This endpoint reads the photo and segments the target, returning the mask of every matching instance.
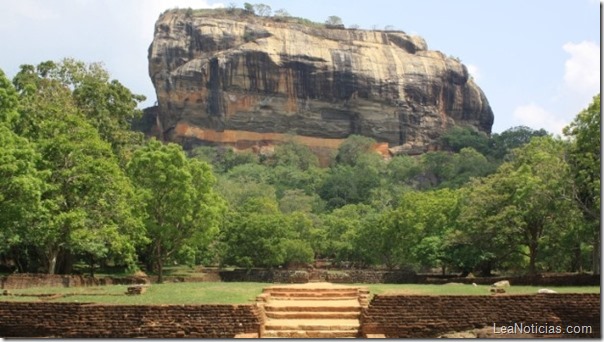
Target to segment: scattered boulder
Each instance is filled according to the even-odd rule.
[[[490,289],[491,294],[497,294],[506,293],[505,289],[504,288],[500,288],[494,287]]]
[[[537,292],[540,294],[555,294],[558,292],[550,289],[543,288],[545,289],[539,289]]]
[[[504,280],[496,282],[490,286],[500,288],[509,288],[510,286],[510,282],[507,280]]]
[[[477,287],[477,284],[476,283],[472,283],[473,286],[476,287]]]
[[[148,286],[140,285],[133,285],[135,286],[131,286],[127,287],[127,290],[126,295],[140,295],[144,293],[146,291],[147,287]]]

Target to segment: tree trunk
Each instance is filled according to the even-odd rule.
[[[158,275],[158,278],[157,282],[162,284],[163,280],[163,270],[162,253],[161,244],[157,242],[156,249],[156,259]]]
[[[158,277],[157,283],[163,283],[163,264],[161,260],[159,258],[157,261]]]
[[[58,251],[48,251],[47,256],[47,261],[48,265],[47,270],[48,274],[55,274],[57,261],[58,255]]]
[[[89,263],[90,269],[90,277],[93,278],[94,278],[94,269],[95,261],[94,256],[90,255],[89,262],[90,260],[90,265]]]
[[[582,263],[581,256],[581,246],[580,242],[576,242],[578,243],[575,243],[572,249],[572,258],[570,267],[570,271],[573,272],[578,272],[581,268]]]
[[[492,271],[493,265],[491,261],[486,261],[480,265],[480,275],[484,277],[488,277],[492,276]],[[466,276],[468,275],[467,273]]]
[[[594,274],[600,274],[600,264],[601,260],[600,255],[601,251],[600,250],[600,237],[599,226],[594,239],[593,247],[592,264],[592,270]]]
[[[535,275],[536,273],[536,265],[537,247],[536,243],[531,243],[529,246],[529,274],[531,275]]]
[[[72,252],[68,250],[61,249],[61,251],[58,256],[57,260],[58,260],[55,272],[59,274],[71,274],[73,271],[74,257]]]

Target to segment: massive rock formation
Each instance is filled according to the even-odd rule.
[[[334,148],[350,134],[360,134],[374,138],[383,145],[404,146],[403,150],[428,150],[444,131],[454,125],[471,126],[489,134],[493,121],[493,114],[485,96],[469,75],[466,66],[438,51],[430,51],[422,38],[399,31],[374,31],[326,27],[296,19],[259,17],[239,11],[229,14],[227,10],[201,11],[170,10],[161,15],[156,24],[154,39],[149,49],[149,73],[156,90],[158,102],[158,128],[168,140],[178,141],[189,140],[229,144],[243,149],[285,139],[291,133],[301,136],[301,142],[316,148]]]

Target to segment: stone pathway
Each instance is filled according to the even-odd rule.
[[[329,283],[309,283],[305,284],[285,285],[276,285],[265,288],[262,294],[258,296],[257,302],[263,309],[265,317],[264,325],[259,337],[272,338],[328,338],[359,337],[361,308],[368,305],[368,298],[369,292],[367,288],[341,285],[336,285]]]

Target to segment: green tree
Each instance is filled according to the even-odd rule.
[[[120,168],[108,144],[102,141],[94,129],[75,115],[65,115],[55,121],[48,121],[44,123],[45,136],[37,141],[42,158],[38,166],[40,170],[50,173],[47,183],[47,189],[42,196],[44,210],[31,227],[28,243],[38,247],[45,257],[48,273],[55,273],[57,262],[60,257],[69,258],[70,253],[80,253],[96,260],[106,257],[110,254],[121,257],[130,267],[136,261],[135,246],[144,242],[144,230],[136,211],[137,205],[130,183]],[[65,266],[64,271],[69,270],[69,266]]]
[[[549,137],[532,138],[531,143],[513,151],[510,162],[505,163],[499,168],[497,173],[480,182],[476,182],[471,186],[472,191],[468,195],[460,216],[460,226],[471,230],[466,232],[465,237],[472,237],[466,244],[475,243],[474,248],[481,244],[479,240],[487,240],[489,245],[482,250],[483,258],[490,266],[486,268],[484,273],[489,273],[492,264],[516,253],[524,255],[528,258],[528,271],[532,274],[537,273],[537,263],[540,257],[540,252],[548,238],[553,238],[572,228],[572,212],[577,210],[575,206],[569,199],[570,186],[568,165],[564,158],[564,146],[562,142]]]
[[[445,254],[449,259],[452,266],[461,270],[465,274],[478,270],[485,276],[491,275],[492,270],[502,265],[521,262],[519,260],[522,232],[516,207],[511,203],[510,194],[513,190],[513,185],[508,178],[505,182],[498,173],[487,177],[474,179],[462,189],[460,213],[453,230],[447,234],[447,240],[445,244]]]
[[[481,153],[470,147],[466,147],[461,149],[459,153],[452,155],[450,173],[447,177],[440,185],[442,187],[458,188],[474,177],[483,177],[494,172],[496,169],[496,165],[488,161]]]
[[[306,195],[303,190],[297,189],[292,190],[286,190],[283,195],[279,201],[279,207],[281,211],[286,214],[298,211],[299,212],[304,212],[309,213],[318,207],[318,196]]]
[[[483,154],[491,156],[497,160],[503,160],[506,155],[514,149],[521,147],[530,142],[533,137],[547,136],[549,134],[544,129],[534,130],[525,126],[517,126],[506,130],[499,134],[497,133],[493,134],[489,143],[490,147],[488,152],[483,152]]]
[[[408,191],[403,194],[396,208],[383,211],[377,223],[367,226],[366,234],[360,241],[368,241],[370,236],[375,236],[371,242],[367,242],[375,255],[380,258],[374,258],[390,268],[397,266],[407,267],[412,266],[422,266],[430,268],[438,266],[445,267],[447,263],[444,254],[445,235],[451,229],[456,218],[456,212],[458,196],[454,191],[446,189],[435,191],[422,192],[414,191]]]
[[[564,154],[564,147],[562,143],[547,137],[533,138],[530,143],[515,151],[510,171],[504,166],[501,171],[508,172],[510,176],[514,177],[516,187],[512,199],[520,214],[524,236],[523,243],[528,247],[529,271],[532,275],[537,272],[536,263],[542,238],[547,235],[554,234],[567,228],[569,213],[577,209],[573,203],[569,201],[571,189],[569,169]]]
[[[244,2],[244,10],[249,13],[251,14],[255,14],[255,10],[254,5],[251,4],[246,2],[245,4]]]
[[[275,191],[274,187],[269,184],[252,180],[235,180],[224,177],[219,177],[216,189],[220,196],[225,199],[231,209],[235,210],[245,204],[250,199],[256,197],[267,197],[274,201],[277,201],[276,191]]]
[[[587,108],[580,112],[570,125],[564,129],[564,134],[572,139],[569,151],[569,161],[573,183],[573,196],[591,227],[591,238],[593,247],[592,266],[593,273],[600,274],[600,240],[601,186],[601,117],[600,94],[594,97],[592,102]]]
[[[419,187],[421,189],[429,189],[438,187],[443,183],[453,178],[455,173],[454,164],[455,155],[453,153],[441,151],[437,151],[435,152],[427,152],[421,156],[421,162],[422,172],[420,176]]]
[[[411,187],[415,186],[417,182],[417,178],[421,172],[421,167],[417,159],[412,157],[402,155],[404,156],[394,156],[388,163],[386,169],[386,176],[390,184],[397,185],[403,185]]]
[[[26,234],[27,230],[41,210],[41,196],[45,189],[45,180],[47,173],[40,172],[35,168],[41,157],[32,144],[27,140],[16,135],[2,123],[0,123],[0,240],[4,242],[0,246],[0,254],[9,252],[11,248],[17,246],[28,238]],[[18,259],[17,254],[14,259]]]
[[[213,170],[220,174],[225,173],[237,166],[247,164],[258,164],[258,156],[251,152],[246,151],[242,152],[235,152],[232,148],[225,146],[201,146],[194,149],[191,153],[192,157],[202,160],[213,165]]]
[[[276,203],[273,199],[264,197],[254,197],[248,199],[239,209],[229,211],[224,229],[221,233],[222,251],[222,264],[240,266],[248,268],[257,267],[273,267],[281,265],[286,261],[286,251],[284,242],[292,237],[290,228],[286,219],[279,211]]]
[[[335,258],[339,262],[347,261],[354,262],[364,262],[367,258],[362,255],[362,250],[357,248],[358,235],[364,224],[364,219],[368,217],[372,217],[375,209],[368,205],[364,204],[348,204],[329,213],[322,216],[322,224],[325,230],[325,243],[323,246],[324,250],[322,252],[324,256]]]
[[[272,10],[270,6],[262,3],[258,3],[260,4],[254,4],[253,7],[256,14],[260,16],[267,17],[271,16],[271,14]]]
[[[187,158],[179,145],[173,144],[165,145],[155,140],[151,140],[143,148],[136,151],[127,167],[128,172],[145,206],[147,234],[151,242],[149,251],[158,274],[158,281],[163,282],[163,264],[183,251],[183,247],[190,250],[207,244],[218,231],[224,207],[222,200],[212,191],[215,179],[211,172],[209,165],[200,161]]]
[[[328,209],[338,208],[348,204],[356,204],[366,202],[370,200],[371,191],[378,186],[380,181],[378,177],[379,172],[368,164],[363,167],[337,166],[329,171],[324,181],[319,190],[319,194],[326,203]]]
[[[372,153],[372,148],[376,143],[374,139],[358,135],[351,135],[345,139],[338,149],[338,152],[336,156],[336,163],[343,165],[355,166],[361,156],[365,154]]]
[[[11,129],[19,118],[18,108],[19,104],[19,97],[13,86],[0,69],[0,240],[5,242],[0,245],[0,254],[7,253],[24,240],[23,233],[40,209],[42,192],[45,184],[43,179],[45,175],[36,169],[36,165],[41,157],[33,145],[26,139],[18,136]]]
[[[282,243],[284,250],[284,264],[291,266],[311,263],[314,259],[314,252],[312,248],[308,242],[303,240],[297,239],[285,239]]]
[[[275,11],[274,14],[275,17],[290,17],[290,15],[288,11],[284,9],[279,9]]]
[[[8,78],[7,78],[2,69],[0,69],[0,123],[5,124],[7,127],[12,129],[15,123],[19,116],[18,110],[19,96],[16,90]]]
[[[337,16],[333,15],[331,16],[329,16],[325,22],[326,25],[334,26],[338,26],[343,25],[343,22],[341,18]]]
[[[484,133],[468,127],[454,126],[441,136],[441,140],[445,148],[446,148],[454,152],[459,152],[462,148],[470,147],[478,151],[483,154],[487,154],[489,150],[489,137]]]
[[[304,171],[305,171],[312,167],[318,167],[319,164],[317,156],[306,146],[296,142],[293,137],[292,138],[283,143],[276,146],[274,155],[273,157],[275,165],[288,166],[292,166]]]
[[[142,144],[143,137],[142,133],[131,131],[132,121],[142,116],[142,111],[137,109],[137,105],[144,100],[144,96],[134,94],[117,80],[110,80],[109,75],[101,63],[94,63],[88,64],[72,59],[64,59],[58,63],[50,61],[44,62],[35,67],[28,65],[21,66],[21,70],[15,77],[14,82],[17,88],[23,95],[32,94],[37,89],[54,87],[54,91],[58,93],[70,93],[72,96],[64,96],[72,105],[77,107],[79,111],[93,127],[97,129],[102,139],[110,143],[123,165],[135,148]],[[29,122],[33,127],[24,126],[24,128],[34,129],[39,118],[33,116]]]
[[[31,66],[23,66],[14,81],[19,92],[19,115],[14,125],[16,132],[31,142],[41,157],[36,164],[36,170],[47,175],[41,197],[41,209],[28,227],[23,242],[29,247],[34,247],[43,258],[42,263],[49,273],[69,272],[75,254],[85,255],[91,259],[105,258],[110,255],[117,260],[121,260],[133,267],[136,258],[135,246],[144,242],[143,228],[136,210],[137,206],[130,183],[121,170],[109,144],[101,139],[96,129],[87,121],[75,102],[70,87],[60,78],[51,78],[56,65],[52,61],[39,64],[37,69]]]
[[[278,197],[282,197],[288,190],[294,190],[298,189],[304,191],[304,193],[310,196],[314,195],[320,187],[326,175],[326,171],[317,167],[313,167],[305,171],[293,166],[282,166],[280,165],[268,170],[268,182],[276,188]]]

